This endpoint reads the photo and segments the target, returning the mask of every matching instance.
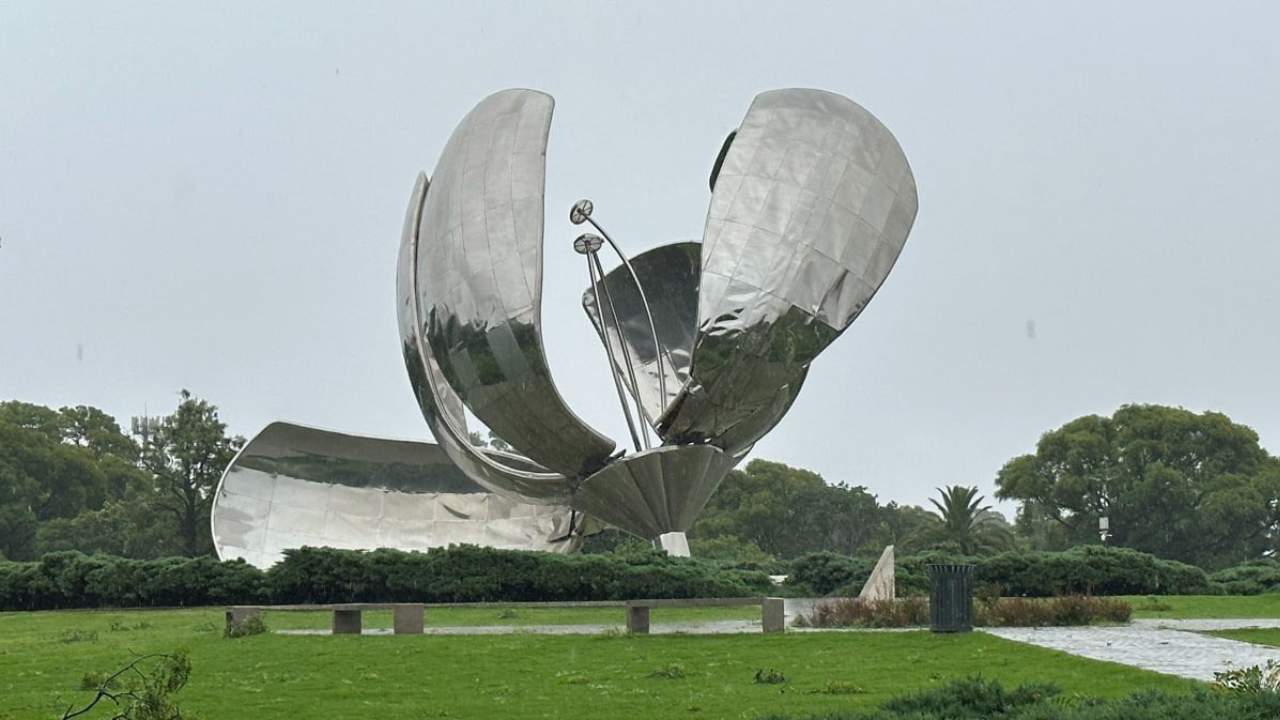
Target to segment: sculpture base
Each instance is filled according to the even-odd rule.
[[[662,549],[666,551],[668,555],[675,557],[690,557],[690,552],[686,534],[683,532],[671,532],[660,535],[657,539]]]

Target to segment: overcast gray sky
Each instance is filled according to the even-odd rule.
[[[373,435],[428,439],[399,355],[393,282],[400,227],[415,173],[432,169],[454,125],[484,96],[509,86],[542,89],[558,100],[549,146],[543,315],[552,372],[567,401],[584,419],[622,441],[626,436],[602,350],[578,303],[587,281],[565,213],[574,199],[591,197],[601,221],[631,255],[660,243],[700,237],[708,203],[707,176],[725,134],[736,126],[756,93],[779,87],[816,87],[846,95],[874,113],[894,132],[912,165],[919,189],[920,214],[897,266],[865,313],[819,358],[792,412],[752,453],[866,487],[882,500],[919,504],[943,484],[976,484],[989,496],[1001,465],[1068,420],[1135,402],[1218,410],[1255,429],[1270,452],[1280,452],[1280,244],[1280,4],[1262,2],[736,3],[66,3],[0,2],[0,399],[98,406],[118,417],[171,412],[183,387],[213,402],[234,432],[250,436],[275,418]]]

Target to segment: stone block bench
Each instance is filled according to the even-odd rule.
[[[750,597],[746,598],[656,599],[613,601],[482,603],[361,603],[227,606],[225,616],[228,629],[264,612],[332,612],[332,634],[360,634],[363,629],[362,614],[366,611],[392,611],[394,634],[422,634],[424,630],[424,611],[429,608],[504,608],[527,609],[606,608],[625,608],[627,630],[634,633],[649,633],[649,612],[651,608],[748,606],[757,605],[761,607],[762,628],[765,633],[785,632],[785,619],[783,599],[770,597]]]
[[[251,617],[259,616],[263,611],[278,612],[314,612],[321,611],[332,612],[332,634],[360,634],[363,628],[362,615],[364,611],[393,611],[393,630],[395,634],[422,634],[424,629],[424,603],[346,603],[341,604],[247,606],[229,606],[226,611],[226,621],[228,628],[240,625]]]
[[[785,633],[785,612],[783,599],[774,597],[749,597],[745,598],[652,599],[630,600],[626,602],[626,627],[629,632],[642,634],[650,632],[649,612],[651,608],[679,608],[757,605],[761,606],[762,632],[767,633]]]

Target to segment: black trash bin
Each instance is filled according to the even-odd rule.
[[[962,564],[929,564],[930,588],[930,623],[932,632],[968,632],[972,630],[971,614],[972,608],[972,565]]]

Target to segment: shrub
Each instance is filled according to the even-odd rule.
[[[239,623],[229,624],[224,628],[223,637],[229,639],[244,637],[261,634],[267,632],[267,627],[262,617],[256,614],[248,617]]]
[[[1116,599],[1076,595],[1048,599],[1004,598],[974,603],[973,623],[978,626],[1007,627],[1080,626],[1097,622],[1118,623],[1128,622],[1133,608],[1127,603]]]
[[[247,604],[261,602],[265,597],[262,572],[242,561],[219,562],[211,558],[168,558],[153,560],[136,560],[68,551],[48,554],[36,563],[0,563],[0,610],[32,610],[105,607],[201,606],[226,603]]]
[[[1204,594],[1214,592],[1204,570],[1180,562],[1164,560],[1130,549],[1087,544],[1060,552],[1008,552],[986,558],[975,559],[975,583],[1000,585],[1008,596],[1051,597],[1075,594],[1092,595],[1153,595]]]
[[[1056,625],[1054,611],[1049,603],[1038,599],[1016,598],[1003,598],[974,604],[972,617],[974,625],[992,627],[1039,627]]]
[[[966,564],[975,565],[976,569],[982,567],[983,559],[947,551],[935,550],[898,558],[896,562],[895,575],[897,595],[926,595],[929,591],[929,575],[928,566],[932,564],[953,565]]]
[[[818,603],[809,615],[801,616],[801,625],[811,627],[862,627],[879,628],[927,625],[929,621],[929,607],[927,599],[920,597],[892,600],[864,600],[857,598],[837,598]]]
[[[1277,591],[1280,587],[1280,561],[1269,558],[1250,560],[1237,566],[1224,569],[1212,574],[1209,579],[1225,593],[1235,595],[1253,595]]]
[[[791,562],[784,586],[790,595],[802,597],[813,597],[826,596],[834,592],[848,592],[847,588],[856,585],[850,594],[858,592],[874,568],[875,559],[853,557],[830,552],[818,552],[804,555]]]
[[[1280,587],[1280,563],[1266,564],[1212,582],[1200,568],[1125,548],[1091,545],[1058,552],[1011,551],[984,557],[976,557],[940,550],[896,558],[896,594],[907,596],[929,593],[929,564],[969,564],[974,566],[975,588],[997,587],[1005,596],[1052,597],[1075,594],[1092,595],[1165,595],[1210,594],[1221,592],[1222,582],[1235,581],[1228,589],[1234,593],[1251,586],[1262,592],[1261,582],[1274,583],[1265,587]],[[832,553],[815,553],[796,560],[787,583],[792,595],[854,596],[858,593],[873,567],[872,559],[843,556]]]
[[[965,679],[955,680],[942,687],[891,700],[880,706],[885,710],[898,715],[909,716],[961,718],[989,718],[1013,715],[1018,710],[1027,706],[1039,704],[1061,692],[1056,686],[1048,683],[1023,685],[1006,692],[1000,682],[995,680],[985,680],[980,677],[971,677]]]
[[[137,560],[69,552],[52,553],[33,563],[0,562],[0,610],[32,610],[99,607],[203,606],[222,604],[368,602],[433,602],[617,600],[641,597],[670,598],[759,596],[774,588],[765,573],[724,568],[703,560],[673,557],[651,551],[614,555],[570,555],[456,546],[419,553],[385,549],[368,552],[313,548],[286,551],[284,560],[265,573],[241,561],[220,562],[209,557]]]
[[[1256,665],[1214,673],[1214,681],[1213,686],[1220,691],[1232,693],[1280,693],[1280,665],[1273,660],[1268,660],[1264,666]]]
[[[354,602],[455,602],[613,600],[643,597],[656,598],[727,597],[767,594],[772,586],[765,573],[725,569],[713,563],[689,558],[673,558],[659,552],[575,555],[489,549],[472,546],[453,546],[420,553],[383,549],[367,553],[323,548],[304,548],[286,551],[284,560],[268,572],[267,583],[274,603]]]
[[[1115,599],[1084,596],[1065,596],[1051,599],[1005,598],[974,602],[971,618],[975,626],[1063,626],[1086,625],[1095,622],[1127,622],[1133,609],[1126,603]],[[810,627],[865,627],[874,628],[924,626],[930,624],[928,599],[920,597],[893,600],[869,601],[853,598],[832,599],[819,603],[809,615],[801,616],[797,624]]]

